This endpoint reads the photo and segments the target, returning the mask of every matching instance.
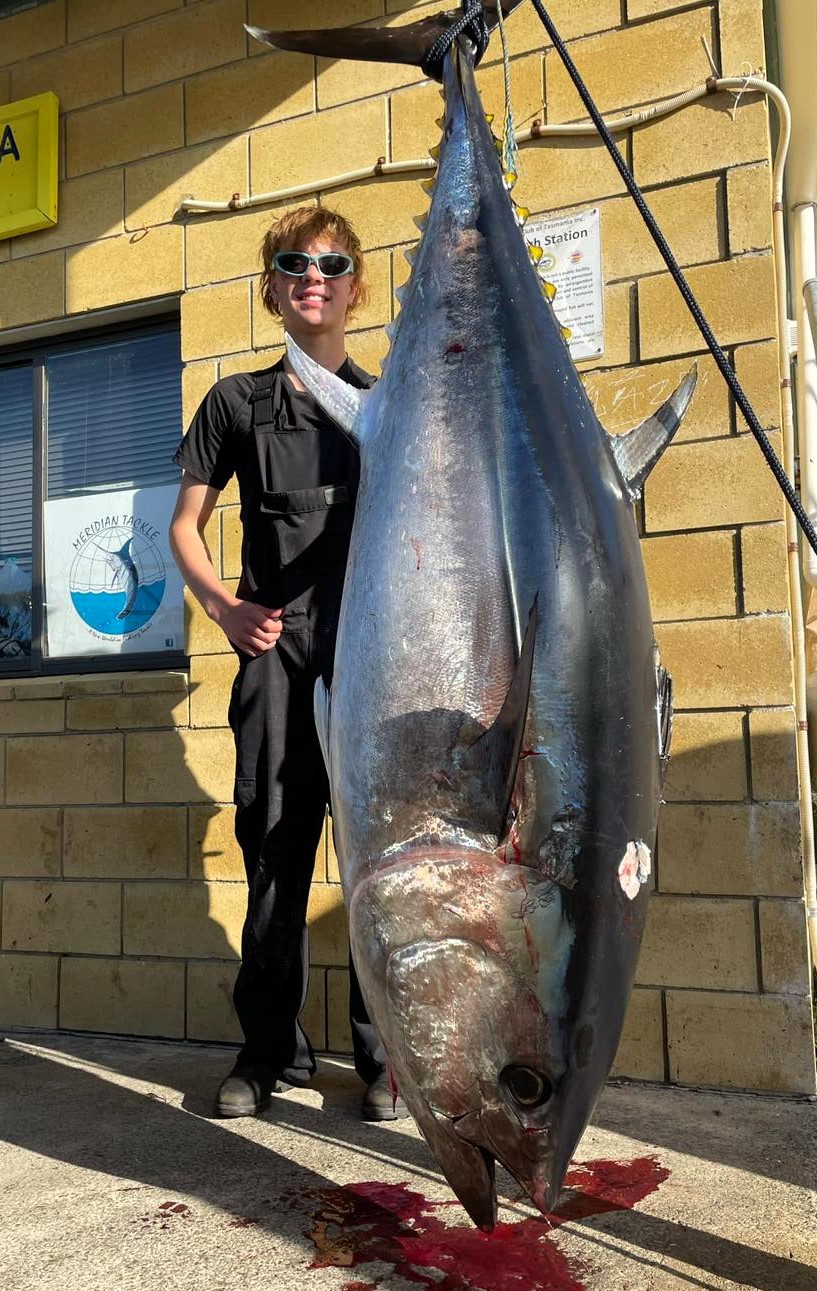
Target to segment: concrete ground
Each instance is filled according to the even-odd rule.
[[[255,1291],[412,1291],[419,1286],[441,1291],[687,1291],[691,1288],[756,1288],[762,1291],[817,1291],[817,1104],[634,1086],[608,1088],[580,1148],[552,1224],[536,1217],[508,1175],[499,1178],[502,1223],[490,1237],[477,1232],[456,1204],[412,1121],[367,1126],[356,1117],[361,1085],[345,1061],[322,1061],[312,1089],[279,1095],[261,1119],[225,1122],[210,1118],[212,1095],[233,1057],[229,1049],[18,1032],[0,1041],[0,1285],[4,1291]]]

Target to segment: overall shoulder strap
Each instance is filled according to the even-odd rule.
[[[254,388],[250,396],[250,400],[253,429],[273,424],[275,420],[273,407],[278,384],[283,368],[283,359],[271,368],[254,374]]]

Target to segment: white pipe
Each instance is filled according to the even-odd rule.
[[[791,290],[798,321],[798,387],[801,493],[811,520],[816,520],[817,471],[809,466],[817,457],[817,407],[814,396],[814,345],[803,299],[804,276],[814,276],[814,232],[814,217],[817,189],[817,0],[777,0],[776,11],[783,87],[793,108],[793,134],[790,160],[787,171],[787,197],[792,216],[792,236],[796,261]],[[808,684],[804,632],[802,643],[802,584],[792,567],[792,526],[787,523],[790,558],[790,587],[795,648],[795,695],[801,826],[808,825],[809,837],[802,833],[805,895],[812,968],[817,967],[817,864],[815,858],[811,775],[808,742]],[[775,197],[776,256],[779,273],[785,273],[783,203]],[[817,563],[805,543],[802,561],[804,577],[813,585],[817,584]],[[788,385],[783,388],[783,405],[792,403]]]
[[[805,282],[803,292],[813,343],[817,348],[817,278],[811,278]]]
[[[186,196],[180,200],[177,213],[191,214],[233,211],[277,203],[332,190],[355,182],[392,175],[436,170],[436,160],[425,158],[388,163],[382,156],[372,166],[295,186],[245,197],[235,193],[231,199],[213,201]],[[606,124],[613,133],[621,132],[669,114],[715,93],[725,91],[779,93],[774,85],[758,77],[740,78],[712,78],[704,84],[638,111],[610,119]],[[596,135],[596,126],[590,121],[547,125],[536,122],[532,127],[517,134],[517,143],[522,144],[550,137],[571,137]]]
[[[805,507],[812,520],[817,519],[817,398],[817,357],[802,284],[817,274],[817,227],[814,204],[805,203],[795,206],[791,213],[792,240],[794,255],[794,272],[792,284],[792,298],[797,326],[797,407],[801,441],[800,448],[801,492]],[[803,546],[803,575],[812,587],[817,586],[817,555],[807,543]]]
[[[794,699],[801,835],[801,853],[803,858],[806,913],[812,964],[817,964],[817,875],[811,783],[811,763],[808,735],[808,678],[798,532],[793,512],[787,506],[785,515],[793,654]],[[785,244],[785,215],[782,201],[778,200],[776,190],[774,208],[774,248],[777,308],[778,352],[780,376],[784,466],[790,479],[794,476],[795,444],[793,405],[790,375],[791,369],[788,335],[788,277]],[[802,347],[802,331],[798,342]]]
[[[243,198],[237,193],[229,201],[210,201],[189,197],[181,198],[177,212],[194,213],[233,211],[261,205],[272,204],[332,189],[375,177],[404,173],[436,170],[438,164],[431,158],[398,162],[387,162],[381,157],[373,166],[345,173],[316,182],[311,182],[287,188]]]

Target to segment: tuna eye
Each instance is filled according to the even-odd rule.
[[[531,1109],[542,1106],[549,1101],[553,1093],[553,1085],[547,1076],[528,1067],[516,1066],[506,1068],[501,1078],[513,1100],[522,1108]]]

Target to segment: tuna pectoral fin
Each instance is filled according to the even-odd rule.
[[[632,499],[637,499],[647,476],[673,438],[690,404],[697,382],[697,366],[694,367],[660,409],[637,427],[625,434],[608,437],[617,466]]]
[[[486,818],[474,824],[499,838],[503,837],[517,770],[527,716],[538,623],[538,593],[531,610],[519,660],[503,706],[493,724],[464,755],[460,769],[487,788]]]
[[[462,15],[460,10],[442,13],[409,25],[398,27],[343,27],[319,30],[283,31],[262,29],[247,25],[246,30],[259,41],[281,49],[338,58],[399,63],[422,66],[434,44]],[[484,6],[485,17],[490,31],[498,24],[497,0],[487,0]],[[520,5],[523,0],[503,0],[502,11],[505,17]]]
[[[315,684],[313,699],[313,708],[317,733],[326,768],[331,782],[330,763],[330,735],[331,705],[330,694],[323,681],[319,678]]]
[[[291,336],[286,334],[287,353],[294,372],[327,414],[360,450],[361,444],[361,427],[366,400],[372,396],[370,391],[359,389],[349,384],[315,361],[300,348]]]

